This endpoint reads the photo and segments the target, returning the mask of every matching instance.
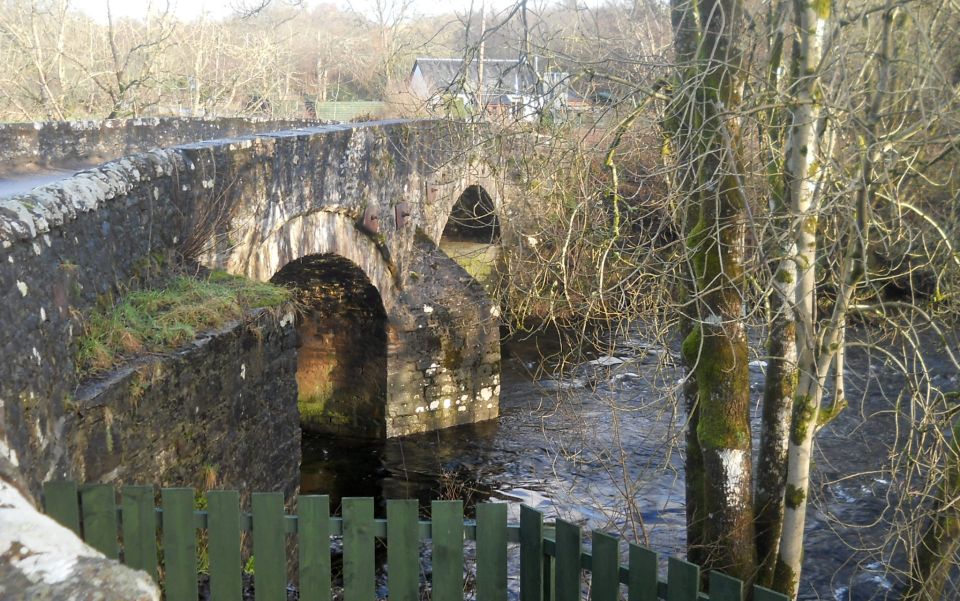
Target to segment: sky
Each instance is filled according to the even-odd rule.
[[[192,20],[205,12],[214,18],[222,18],[230,15],[233,9],[231,0],[169,0],[171,8],[178,17],[185,20]],[[165,7],[165,0],[113,0],[109,3],[113,17],[143,17],[151,6],[155,9]],[[454,11],[465,12],[470,8],[471,0],[413,0],[413,11],[419,14],[431,15]],[[70,0],[70,7],[82,11],[102,22],[106,22],[107,0]],[[362,13],[365,7],[372,4],[374,0],[355,0],[351,2],[344,0],[326,0],[344,6],[351,5]],[[509,5],[512,0],[487,0],[491,10]],[[305,0],[308,6],[324,3],[320,0]],[[480,0],[475,0],[475,10],[479,10]],[[249,5],[257,0],[245,0]],[[286,0],[272,0],[280,3]]]

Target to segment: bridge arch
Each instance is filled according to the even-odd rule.
[[[403,435],[492,418],[498,414],[499,376],[497,312],[480,286],[461,279],[462,270],[430,240],[418,236],[406,256],[405,267],[408,274],[418,274],[405,282],[377,237],[359,228],[354,218],[339,212],[321,210],[290,217],[287,221],[265,229],[257,220],[246,221],[232,231],[236,240],[225,257],[222,253],[209,264],[261,281],[288,280],[310,264],[329,275],[349,273],[360,298],[379,297],[382,308],[383,327],[366,332],[364,340],[377,349],[387,347],[375,356],[385,358],[385,393],[380,371],[375,386],[345,392],[347,398],[331,403],[300,403],[301,423],[308,430],[366,437]],[[333,381],[319,379],[300,395],[305,402],[318,387],[327,386],[326,397],[331,399]],[[336,329],[313,321],[314,330],[328,336]],[[347,355],[342,354],[334,361],[328,354],[326,362],[340,364]],[[330,373],[330,365],[305,369]],[[365,302],[367,313],[373,315],[376,303]],[[297,377],[305,386],[310,378]],[[362,281],[370,284],[366,289],[357,283]],[[349,344],[340,340],[341,350]]]
[[[269,281],[289,263],[310,255],[332,255],[342,257],[359,268],[380,295],[383,306],[389,318],[394,321],[401,321],[405,319],[399,297],[399,290],[390,265],[372,238],[359,230],[354,219],[340,213],[323,210],[294,216],[265,232],[253,221],[244,224],[247,229],[233,232],[240,242],[231,249],[224,266],[227,271],[261,281]]]
[[[492,244],[498,242],[500,237],[500,225],[499,212],[494,198],[482,184],[475,183],[466,186],[457,198],[452,207],[442,234],[442,238],[480,243]]]
[[[359,267],[341,256],[332,254],[314,254],[289,262],[271,278],[272,282],[296,289],[302,308],[297,318],[298,343],[297,362],[298,408],[302,428],[308,432],[342,434],[366,438],[382,438],[386,433],[387,354],[388,320],[379,292]]]
[[[501,236],[500,213],[495,197],[480,183],[470,183],[460,192],[452,206],[439,240],[440,249],[472,276],[487,292],[495,297],[501,288],[500,241]]]
[[[262,281],[270,281],[296,289],[305,309],[296,322],[300,342],[297,364],[298,402],[301,425],[308,432],[337,434],[365,438],[378,438],[387,435],[387,405],[395,399],[388,398],[387,372],[406,361],[396,346],[388,344],[411,320],[390,264],[373,239],[358,228],[355,221],[344,214],[323,210],[295,216],[263,232],[254,219],[244,223],[248,229],[235,230],[233,234],[238,240],[224,261],[227,271]]]

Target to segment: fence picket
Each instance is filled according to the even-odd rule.
[[[658,575],[658,565],[657,554],[653,551],[637,545],[631,544],[629,548],[629,558],[628,601],[657,601]]]
[[[343,499],[343,534],[344,598],[348,601],[373,601],[375,597],[374,542],[373,527],[373,498],[348,497]]]
[[[699,588],[699,567],[695,565],[672,556],[668,561],[668,601],[697,601]]]
[[[789,601],[788,597],[782,593],[776,592],[758,585],[754,585],[753,590],[754,594],[753,599],[755,601]]]
[[[211,601],[241,601],[242,595],[241,552],[239,495],[237,491],[214,490],[207,493],[208,520],[208,550],[210,574]]]
[[[592,535],[592,560],[591,601],[617,601],[619,594],[619,555],[617,538],[605,533],[594,531]]]
[[[526,505],[521,505],[520,514],[520,601],[543,601],[543,595],[542,578],[544,553],[543,534],[543,514]]]
[[[157,527],[154,490],[153,486],[124,486],[122,493],[122,522],[124,563],[132,568],[146,571],[154,581],[158,581],[157,560]]]
[[[286,568],[283,493],[253,493],[251,498],[253,529],[254,579],[256,601],[286,601]]]
[[[417,601],[419,597],[419,576],[418,501],[414,499],[393,499],[387,501],[387,516],[388,588],[390,601]]]
[[[580,597],[581,581],[581,567],[580,563],[582,534],[580,527],[562,520],[558,519],[556,523],[555,582],[555,591],[556,601],[578,601]]]
[[[108,484],[97,484],[83,487],[80,492],[82,521],[85,542],[102,553],[107,557],[115,560],[119,558],[118,532],[118,526],[115,488]]]
[[[477,601],[507,601],[507,503],[484,503],[477,506]]]
[[[433,501],[431,505],[432,533],[432,601],[463,601],[463,503],[458,499],[448,501]]]
[[[714,571],[709,574],[709,581],[710,601],[744,601],[744,594],[745,590],[742,581],[722,573]]]
[[[299,546],[299,562],[300,596],[301,601],[326,601],[330,600],[331,574],[330,547],[330,529],[329,496],[300,496],[298,502],[299,524],[298,532]]]
[[[49,481],[44,484],[44,504],[46,513],[61,525],[73,531],[77,536],[81,536],[78,493],[76,484],[71,481]]]
[[[546,553],[544,557],[542,578],[543,594],[544,601],[556,601],[556,589],[555,585],[556,575],[556,564],[555,557]]]
[[[173,600],[185,600],[198,598],[197,567],[196,562],[197,543],[193,515],[195,499],[193,488],[173,488],[161,490],[163,512],[163,523],[164,579],[166,598]]]

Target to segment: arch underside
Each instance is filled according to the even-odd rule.
[[[366,438],[382,438],[386,432],[385,418],[387,358],[387,318],[379,293],[359,267],[347,259],[335,254],[315,254],[291,261],[272,277],[271,282],[294,289],[301,307],[297,321],[298,338],[297,365],[298,407],[302,428],[308,432],[338,434]]]
[[[498,213],[494,199],[484,187],[478,184],[474,184],[466,187],[461,193],[452,207],[442,235],[445,238],[482,243],[492,244],[498,241],[500,237],[500,230]]]
[[[439,244],[444,253],[460,265],[493,296],[497,298],[500,287],[500,222],[497,207],[493,198],[482,185],[474,184],[465,188],[459,195],[451,210],[450,215],[443,230]]]

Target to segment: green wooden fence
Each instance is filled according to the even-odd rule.
[[[345,601],[375,601],[376,540],[386,542],[389,601],[417,601],[421,598],[420,542],[430,540],[432,601],[460,601],[464,599],[464,540],[476,541],[476,601],[506,601],[508,597],[508,545],[519,544],[519,601],[578,601],[588,589],[590,601],[657,601],[742,601],[744,593],[742,582],[715,572],[709,575],[709,595],[699,592],[700,568],[677,558],[669,558],[666,582],[658,580],[658,555],[652,551],[630,543],[626,565],[621,565],[621,548],[617,537],[592,531],[590,552],[584,551],[582,528],[561,520],[548,525],[539,511],[521,505],[519,525],[508,525],[506,503],[478,504],[475,521],[464,521],[462,501],[433,501],[430,521],[419,521],[417,500],[388,500],[386,519],[374,519],[374,503],[372,498],[343,498],[342,517],[331,516],[328,496],[300,496],[297,503],[298,515],[285,515],[282,493],[253,493],[250,513],[241,512],[238,491],[208,491],[205,510],[198,510],[193,488],[161,489],[159,507],[155,506],[155,489],[150,486],[125,486],[119,495],[112,485],[79,486],[61,480],[44,485],[45,512],[107,556],[147,572],[162,583],[168,601],[192,601],[198,598],[198,542],[204,545],[213,601],[240,601],[242,589],[242,532],[252,535],[256,601],[285,601],[287,581],[287,536],[296,536],[300,599],[304,601],[331,600],[331,537],[343,537],[343,597]],[[755,586],[753,601],[787,601],[785,596]]]

